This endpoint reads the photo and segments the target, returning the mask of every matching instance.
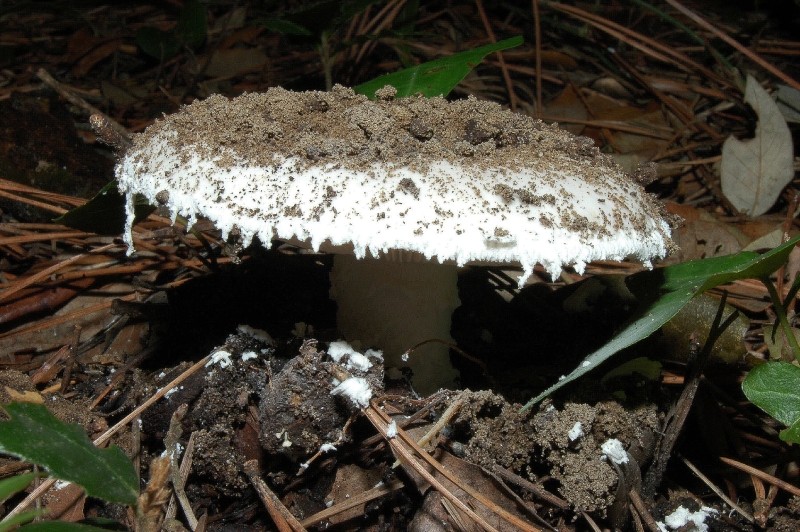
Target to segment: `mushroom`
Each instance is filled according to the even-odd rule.
[[[279,88],[229,99],[218,95],[193,103],[157,122],[138,135],[115,169],[120,188],[127,198],[127,242],[132,250],[133,196],[140,193],[193,223],[200,216],[210,219],[226,237],[235,230],[246,246],[257,236],[261,242],[282,239],[303,243],[313,249],[336,252],[331,275],[331,293],[338,305],[338,325],[345,338],[382,349],[388,366],[400,366],[403,351],[429,338],[450,341],[450,314],[459,304],[456,284],[458,267],[478,263],[519,265],[522,269],[521,286],[539,263],[555,277],[566,264],[581,272],[589,261],[631,258],[647,263],[664,256],[670,247],[669,227],[657,202],[586,139],[474,97],[451,102],[441,98],[394,98],[391,87],[380,90],[376,102],[338,85],[329,92],[293,92]],[[408,363],[413,371],[415,388],[425,393],[453,383],[457,375],[450,362],[447,346],[429,342],[416,350]]]

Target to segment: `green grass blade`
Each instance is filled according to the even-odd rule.
[[[26,488],[33,480],[37,475],[31,472],[14,476],[6,479],[0,480],[0,504],[10,497]]]
[[[0,522],[0,532],[5,532],[13,530],[20,530],[19,526],[29,522],[45,514],[43,509],[35,509],[22,512]]]

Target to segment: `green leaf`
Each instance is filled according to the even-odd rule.
[[[793,424],[789,427],[783,430],[779,433],[779,437],[784,441],[792,443],[800,443],[800,418],[798,421]]]
[[[41,509],[35,509],[22,512],[11,517],[3,520],[0,523],[0,532],[4,532],[12,530],[21,530],[16,528],[37,518],[45,514],[45,510]]]
[[[66,424],[56,418],[42,405],[18,402],[9,404],[4,407],[11,419],[0,423],[0,451],[43,466],[55,477],[78,484],[84,488],[88,495],[112,502],[136,505],[138,493],[138,477],[130,461],[118,447],[114,446],[102,450],[94,446],[81,427],[76,424]]]
[[[588,373],[618,352],[649,336],[662,326],[696,295],[714,287],[740,279],[766,277],[786,262],[789,253],[800,238],[796,237],[780,246],[762,255],[752,252],[744,252],[732,255],[691,261],[633,275],[628,278],[627,285],[639,302],[639,307],[634,316],[611,341],[586,357],[579,367],[524,405],[522,411],[526,411],[556,390]]]
[[[785,441],[800,443],[800,367],[787,362],[778,361],[764,363],[752,369],[743,382],[742,387],[744,394],[752,403],[789,428],[781,432],[780,437]]]
[[[180,44],[178,40],[172,32],[166,32],[153,27],[141,27],[137,32],[135,38],[136,44],[143,52],[160,61],[170,58],[176,54],[180,48]]]
[[[31,473],[22,474],[1,480],[0,481],[0,504],[6,500],[11,496],[25,489],[33,480],[37,476],[36,473],[31,472]]]
[[[207,33],[207,17],[205,8],[198,0],[187,0],[179,13],[176,27],[171,31],[165,31],[149,26],[143,27],[137,31],[135,38],[136,43],[143,52],[158,60],[163,61],[172,57],[184,46],[195,48],[199,47],[205,40]]]
[[[115,180],[105,185],[93,198],[83,205],[75,208],[55,219],[53,221],[77,229],[104,235],[119,235],[125,228],[125,198],[119,193]],[[145,218],[156,209],[149,205],[144,197],[137,195],[134,201],[135,218],[137,222]]]
[[[207,33],[207,17],[205,8],[198,0],[188,0],[184,5],[180,12],[177,25],[175,29],[175,36],[180,43],[193,48],[199,47],[205,40]]]
[[[355,92],[374,98],[375,91],[387,85],[391,85],[397,89],[396,98],[412,96],[419,93],[426,97],[443,96],[448,94],[463,78],[489,54],[521,45],[523,41],[521,35],[495,43],[455,54],[396,72],[384,75],[362,84],[354,87]]]
[[[602,377],[601,382],[605,383],[619,377],[628,377],[637,374],[650,381],[655,381],[659,379],[661,372],[662,366],[661,362],[644,357],[638,357],[624,363],[608,372]]]

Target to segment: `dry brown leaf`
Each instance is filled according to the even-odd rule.
[[[668,203],[666,207],[668,211],[681,217],[683,221],[682,225],[673,231],[672,238],[679,248],[677,252],[669,257],[668,262],[672,263],[737,253],[750,242],[751,238],[741,232],[736,225],[716,219],[713,215],[701,209],[697,209],[691,206]]]
[[[45,498],[48,519],[57,519],[64,522],[76,522],[85,518],[84,509],[84,505],[86,501],[86,496],[82,487],[75,484],[62,481],[57,483],[55,488],[50,490]]]
[[[793,177],[793,153],[792,138],[785,120],[774,101],[752,76],[748,76],[745,91],[745,101],[750,104],[759,117],[754,138],[742,141],[730,136],[723,145],[720,171],[722,192],[731,203],[741,212],[750,216],[759,216],[771,208],[782,190]]]
[[[5,391],[9,401],[16,402],[26,402],[40,404],[44,404],[44,398],[36,391],[20,391],[5,385]]]
[[[110,313],[110,298],[131,294],[130,284],[120,283],[111,283],[93,292],[77,296],[47,319],[52,319],[62,316],[75,316],[63,323],[59,323],[43,329],[33,328],[29,322],[0,335],[0,352],[10,354],[21,352],[31,352],[44,353],[68,344],[76,340],[76,327],[80,327],[80,339],[86,339],[91,337],[110,324],[116,317]],[[90,311],[95,306],[96,310]]]
[[[205,70],[205,74],[213,78],[229,78],[262,69],[268,61],[266,54],[262,50],[255,48],[233,48],[225,50],[217,50],[211,57],[209,64]]]
[[[461,459],[438,448],[435,457],[444,467],[448,469],[463,482],[468,483],[471,487],[484,495],[495,504],[523,520],[527,521],[530,517],[520,510],[517,500],[495,479],[479,466]],[[444,530],[460,529],[469,530],[476,525],[458,510],[447,505],[443,506],[445,500],[436,490],[429,490],[426,497],[427,502],[420,510],[409,528],[420,530],[436,530],[432,525],[436,522],[449,524],[444,526]],[[470,503],[474,511],[500,532],[519,530],[494,512],[480,504]],[[435,477],[446,485],[450,491],[460,499],[467,502],[470,498],[460,486],[455,486],[437,472],[431,472]],[[409,468],[404,466],[408,474],[417,482],[420,478]],[[457,520],[463,527],[453,525]]]
[[[567,85],[556,98],[547,103],[544,107],[545,114],[551,117],[558,117],[562,119],[574,119],[580,122],[584,121],[588,119],[588,114],[583,103],[576,93],[573,85]],[[585,126],[580,123],[573,123],[565,122],[558,125],[576,135],[582,134],[583,130]]]
[[[338,467],[335,481],[325,499],[326,503],[333,505],[340,503],[369,490],[381,481],[381,472],[377,469],[365,469],[353,464],[348,464]],[[365,514],[365,505],[362,504],[331,517],[329,521],[332,527]]]

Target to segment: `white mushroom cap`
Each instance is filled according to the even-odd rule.
[[[393,249],[413,251],[428,257],[463,265],[474,261],[521,264],[526,279],[538,262],[554,275],[568,264],[580,271],[588,261],[632,258],[645,262],[664,256],[670,246],[669,229],[656,202],[587,140],[475,98],[450,103],[441,98],[370,101],[340,86],[331,91],[296,93],[276,88],[262,94],[247,94],[231,100],[218,95],[192,104],[145,130],[116,168],[118,183],[130,203],[134,193],[141,193],[152,203],[162,200],[174,215],[209,218],[226,235],[236,227],[246,245],[256,235],[264,243],[274,238],[307,240],[311,247],[351,245],[356,256],[379,256]]]
[[[247,94],[231,100],[218,95],[190,105],[147,128],[115,169],[120,189],[127,195],[128,242],[132,250],[133,196],[138,193],[192,222],[199,216],[210,219],[226,236],[236,228],[245,246],[256,236],[265,244],[275,238],[304,242],[316,250],[331,247],[348,250],[360,259],[408,251],[436,262],[388,265],[383,260],[335,258],[331,274],[331,293],[339,307],[337,320],[344,337],[383,349],[387,365],[400,366],[403,351],[431,339],[450,341],[450,316],[458,304],[457,267],[471,262],[517,264],[523,267],[522,285],[539,262],[555,277],[566,264],[581,270],[590,260],[634,258],[646,262],[665,255],[670,246],[669,229],[656,202],[592,145],[591,141],[474,98],[451,102],[442,98],[368,99],[340,86],[329,92],[296,93],[276,88],[262,94]],[[410,361],[416,388],[424,393],[452,384],[457,374],[450,361],[446,345],[429,342],[416,350]]]

